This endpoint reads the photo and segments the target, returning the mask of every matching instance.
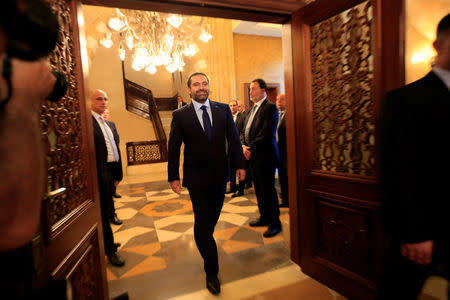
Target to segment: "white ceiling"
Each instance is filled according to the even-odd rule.
[[[232,20],[233,33],[240,34],[255,35],[275,37],[281,37],[282,35],[281,29],[283,25],[279,24],[267,23],[253,22],[236,20]]]

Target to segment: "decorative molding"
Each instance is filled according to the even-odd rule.
[[[371,270],[371,264],[373,256],[373,250],[370,246],[371,233],[370,230],[370,215],[368,211],[354,207],[335,204],[324,198],[314,198],[317,205],[318,221],[317,244],[315,255],[353,272],[367,278],[373,278],[373,270]]]

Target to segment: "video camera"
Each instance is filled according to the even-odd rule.
[[[2,0],[0,6],[0,25],[7,37],[7,53],[8,57],[14,57],[23,60],[34,61],[47,56],[53,51],[59,38],[59,29],[60,25],[56,16],[48,5],[41,0]],[[46,99],[53,102],[60,100],[65,94],[67,90],[67,80],[63,73],[52,70],[56,80],[53,90]],[[6,70],[11,67],[10,61],[6,58],[4,66],[3,75],[11,74],[11,70]]]

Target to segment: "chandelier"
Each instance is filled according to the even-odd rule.
[[[190,18],[183,18],[181,15],[132,10],[122,10],[116,9],[112,16],[107,20],[107,26],[111,31],[107,33],[101,38],[100,42],[104,47],[109,48],[113,45],[113,35],[117,36],[118,44],[118,55],[123,62],[128,54],[132,59],[132,68],[138,71],[144,70],[151,74],[156,74],[158,66],[165,66],[168,72],[182,71],[185,64],[183,56],[189,57],[195,55],[199,49],[195,42],[195,37],[205,43],[212,39],[210,31],[209,24],[205,23],[202,17],[199,22],[195,22]]]

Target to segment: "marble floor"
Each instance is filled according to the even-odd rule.
[[[201,257],[197,250],[193,236],[193,226],[194,220],[191,203],[186,189],[179,195],[173,193],[164,179],[143,175],[128,177],[120,184],[118,191],[123,197],[115,200],[116,211],[123,224],[119,226],[112,225],[116,242],[122,243],[119,251],[126,261],[125,267],[118,268],[107,264],[107,274],[110,296],[112,298],[127,291],[131,300],[164,299],[189,300],[194,299],[242,299],[246,300],[295,299],[311,299],[315,300],[330,299],[347,299],[315,280],[302,273],[300,268],[290,260],[289,247],[289,208],[282,208],[280,218],[283,225],[283,233],[271,238],[264,238],[262,234],[265,228],[253,228],[248,225],[249,221],[259,216],[254,189],[247,189],[243,197],[231,198],[231,194],[227,194],[219,221],[214,234],[218,248],[220,269],[219,278],[222,284],[222,293],[218,296],[211,295],[205,287],[205,276]],[[436,292],[436,281],[432,281],[426,295],[422,295],[420,300],[443,299]]]
[[[193,226],[194,220],[191,203],[186,188],[180,196],[172,192],[166,181],[150,181],[143,175],[140,180],[135,177],[126,179],[117,189],[123,198],[115,199],[116,211],[123,224],[119,226],[112,225],[116,242],[122,243],[119,251],[126,261],[126,266],[119,268],[107,264],[107,274],[110,294],[111,298],[127,291],[132,300],[157,299],[246,299],[251,300],[274,299],[283,294],[282,299],[298,299],[302,296],[306,299],[346,299],[325,286],[303,274],[298,266],[290,260],[289,247],[289,217],[288,208],[281,208],[281,218],[284,232],[272,238],[264,238],[262,234],[266,227],[249,227],[248,222],[259,215],[253,188],[247,189],[243,197],[231,198],[231,194],[227,194],[219,221],[214,234],[218,248],[220,268],[219,278],[222,284],[222,293],[218,296],[213,296],[206,290],[202,259],[197,250],[193,236]]]

